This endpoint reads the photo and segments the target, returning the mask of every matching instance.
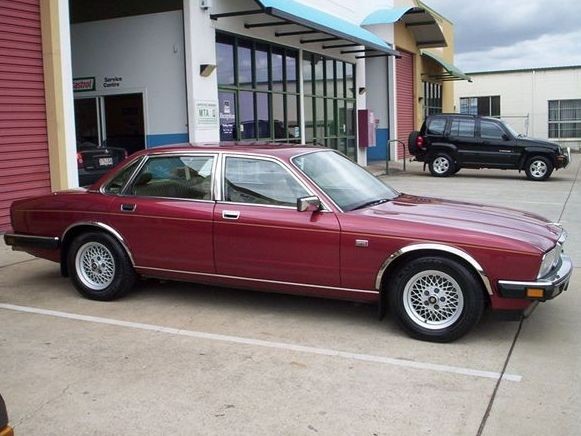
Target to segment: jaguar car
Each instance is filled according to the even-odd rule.
[[[210,145],[186,144],[150,149],[132,155],[91,186],[13,202],[11,209],[12,232],[4,235],[6,245],[60,263],[61,275],[70,277],[79,294],[94,300],[113,300],[130,292],[139,277],[187,281],[208,285],[366,302],[377,305],[381,317],[387,308],[407,333],[418,339],[440,342],[452,341],[464,335],[478,323],[485,309],[521,316],[541,302],[551,300],[567,289],[573,266],[563,249],[567,235],[562,226],[530,213],[510,209],[399,193],[337,151],[319,147],[271,144],[227,143]]]

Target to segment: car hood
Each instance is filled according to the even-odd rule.
[[[524,145],[533,145],[547,147],[553,149],[559,149],[559,145],[553,142],[541,139],[525,137],[519,137],[518,140],[519,141]]]
[[[379,219],[386,219],[386,226],[379,225],[375,228],[382,232],[400,232],[404,229],[418,239],[451,242],[460,245],[464,244],[493,246],[500,248],[532,252],[544,252],[554,247],[562,231],[560,227],[537,215],[517,210],[493,206],[402,194],[393,200],[376,206],[351,212]],[[397,223],[405,224],[403,226],[395,225]]]

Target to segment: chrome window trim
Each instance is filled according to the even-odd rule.
[[[379,291],[381,287],[381,282],[384,274],[390,264],[402,255],[412,252],[422,250],[440,251],[452,254],[457,256],[468,262],[476,271],[481,279],[489,295],[493,294],[490,281],[484,270],[478,262],[469,254],[463,250],[452,246],[435,243],[421,243],[419,244],[412,244],[403,247],[391,254],[384,262],[378,272],[376,277],[375,288]]]
[[[212,273],[197,272],[150,267],[140,266],[136,266],[137,269],[146,270],[158,271],[191,275],[195,275],[209,277],[214,277],[238,280],[277,284],[295,286],[316,288],[319,289],[325,289],[339,291],[343,291],[372,294],[377,295],[379,292],[375,290],[369,290],[349,288],[345,288],[321,285],[291,282],[272,280],[255,278],[236,276],[225,275]]]
[[[96,227],[105,230],[115,237],[119,243],[123,246],[128,256],[133,267],[135,267],[135,264],[133,256],[125,240],[121,234],[115,229],[109,225],[101,222],[95,221],[87,221],[83,222],[78,222],[71,225],[66,228],[62,234],[61,241],[65,241],[65,239],[69,231],[77,227],[81,226],[85,226]]]
[[[223,196],[224,192],[225,178],[226,169],[225,168],[227,159],[231,157],[234,158],[251,159],[269,161],[279,165],[304,189],[309,196],[315,196],[319,197],[305,182],[298,177],[285,161],[277,157],[251,153],[229,152],[222,152],[220,191],[220,196],[217,201],[224,204],[234,204],[248,206],[255,206],[296,210],[297,207],[265,204],[233,202],[225,200]],[[320,212],[332,212],[325,202],[321,201],[323,208]]]

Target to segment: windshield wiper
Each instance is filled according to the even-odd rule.
[[[374,200],[366,202],[350,210],[357,210],[372,206],[377,205],[390,201],[390,199],[384,198],[382,199]]]

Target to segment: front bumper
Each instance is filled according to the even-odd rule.
[[[566,151],[562,154],[557,156],[556,161],[556,168],[566,168],[571,162],[571,152],[570,147],[567,147]]]
[[[573,265],[570,257],[562,253],[559,267],[544,278],[534,282],[498,280],[498,290],[502,297],[510,298],[534,300],[535,301],[546,301],[554,298],[567,290],[573,270]]]

